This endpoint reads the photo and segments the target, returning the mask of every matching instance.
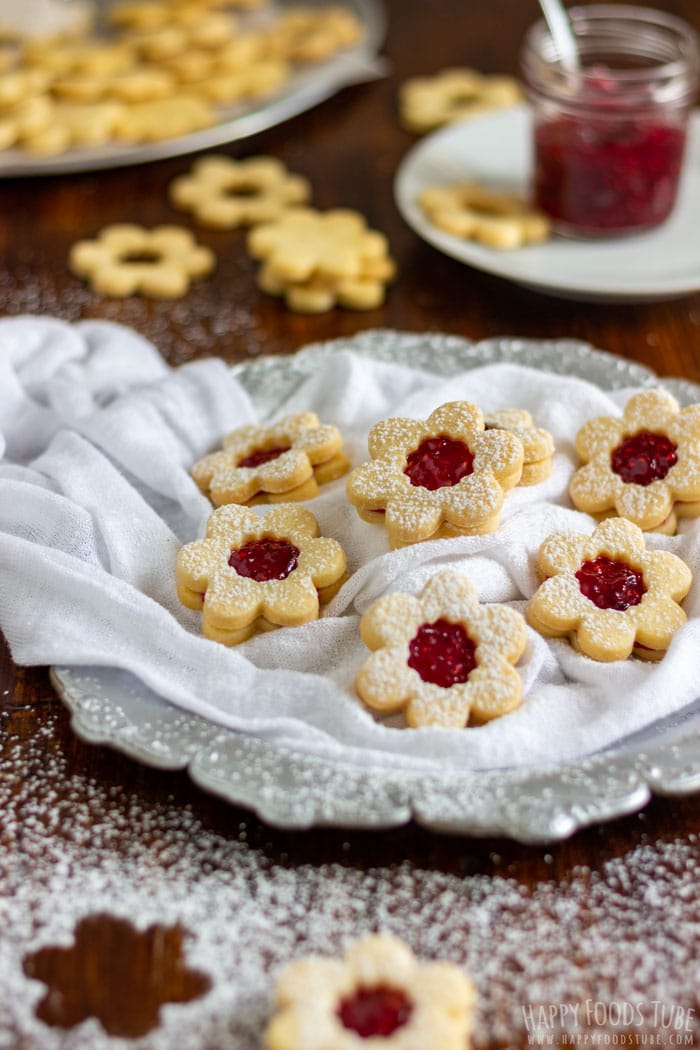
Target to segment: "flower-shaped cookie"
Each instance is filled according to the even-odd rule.
[[[538,483],[546,479],[551,472],[554,447],[552,435],[543,428],[535,426],[532,416],[526,410],[514,409],[503,409],[487,413],[485,417],[486,430],[503,429],[512,433],[520,440],[523,447],[523,469],[519,484],[524,486]]]
[[[192,278],[207,275],[214,266],[214,254],[207,248],[196,244],[190,232],[180,227],[167,225],[156,227],[150,230],[134,224],[113,224],[102,229],[95,240],[80,241],[73,245],[69,259],[70,268],[76,275],[88,279],[94,291],[110,297],[123,297],[138,293],[157,298],[180,297],[187,292]]]
[[[362,25],[354,13],[347,8],[339,6],[298,6],[282,14],[270,26],[265,34],[267,46],[272,54],[292,62],[309,62],[324,61],[339,51],[355,44],[362,36]]]
[[[584,465],[573,474],[569,489],[572,500],[579,509],[597,515],[612,511],[630,520],[644,530],[675,534],[678,517],[700,515],[700,403],[681,410],[674,396],[661,389],[651,389],[633,396],[625,407],[622,418],[598,417],[584,424],[576,436],[576,449]]]
[[[392,548],[446,535],[487,533],[496,530],[505,492],[518,483],[522,472],[523,448],[518,438],[504,429],[486,430],[481,409],[469,402],[451,402],[437,408],[425,422],[406,418],[391,418],[376,424],[370,431],[368,442],[372,461],[353,469],[347,484],[348,497],[365,521],[385,523]]]
[[[170,184],[169,197],[176,207],[192,212],[197,221],[212,228],[227,229],[242,225],[253,225],[275,219],[290,205],[305,202],[310,196],[310,186],[305,177],[288,172],[284,165],[274,157],[258,156],[236,161],[226,156],[210,155],[196,161],[190,173],[177,178]]]
[[[318,494],[318,485],[334,480],[346,472],[350,462],[342,451],[342,436],[335,426],[321,424],[314,412],[302,412],[288,416],[269,426],[251,424],[236,429],[224,439],[223,450],[211,453],[196,463],[192,469],[192,475],[201,489],[208,494],[215,505],[227,503],[248,503],[255,498],[264,502],[312,499]]]
[[[601,661],[625,659],[632,653],[647,659],[659,659],[667,649],[675,632],[687,619],[679,603],[688,592],[692,579],[690,570],[682,560],[667,551],[647,551],[643,533],[637,526],[623,518],[608,518],[589,535],[571,532],[553,534],[542,544],[537,557],[537,570],[543,581],[527,606],[526,619],[544,637],[570,637],[574,645],[589,657]]]
[[[488,247],[503,250],[519,248],[525,244],[541,242],[549,236],[550,230],[549,220],[541,213],[533,208],[522,198],[509,194],[497,192],[473,182],[465,182],[442,186],[428,186],[419,194],[418,203],[434,225],[457,237],[478,241]]]
[[[443,962],[420,963],[401,940],[385,934],[367,936],[352,943],[342,959],[314,956],[298,959],[281,973],[276,986],[277,1012],[265,1031],[265,1050],[362,1050],[367,1047],[403,1050],[468,1050],[476,995],[472,980],[455,965]]]
[[[290,282],[306,281],[313,277],[350,278],[363,275],[368,265],[387,256],[387,241],[383,234],[367,228],[364,217],[351,209],[332,209],[324,212],[308,207],[293,207],[284,212],[278,220],[256,226],[248,235],[247,249],[254,258],[264,259],[268,267],[282,280]]]
[[[497,75],[484,75],[469,68],[458,67],[443,70],[432,76],[416,77],[405,81],[399,91],[399,111],[402,124],[410,131],[420,134],[444,125],[466,119],[490,109],[511,105],[522,99],[522,91],[517,81],[510,77]]]
[[[230,505],[216,510],[208,520],[205,537],[180,549],[176,566],[178,595],[184,606],[202,611],[202,634],[229,646],[244,641],[256,631],[303,624],[318,617],[320,604],[330,600],[342,584],[346,571],[346,557],[341,547],[334,539],[319,537],[318,523],[310,511],[296,506],[280,505],[262,517],[247,508]]]
[[[526,647],[526,626],[521,614],[505,606],[481,606],[471,582],[450,569],[434,575],[418,597],[397,593],[378,599],[362,617],[360,629],[363,640],[373,652],[356,677],[356,689],[361,698],[371,709],[386,714],[403,710],[409,727],[431,726],[463,728],[469,723],[481,724],[511,712],[520,705],[522,682],[514,666]]]

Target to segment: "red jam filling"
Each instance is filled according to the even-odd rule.
[[[611,458],[611,468],[624,482],[645,486],[655,481],[664,479],[673,465],[677,462],[676,446],[667,436],[647,431],[641,431],[625,440],[612,451]]]
[[[261,539],[250,541],[242,547],[231,552],[228,563],[239,575],[260,582],[285,579],[296,569],[299,553],[299,549],[286,540],[265,537]]]
[[[685,131],[658,114],[634,115],[632,102],[625,98],[623,89],[612,78],[590,77],[576,102],[584,107],[578,115],[563,115],[541,121],[535,129],[535,201],[563,230],[590,236],[637,231],[656,225],[667,218],[674,204],[681,169],[685,140]]]
[[[443,687],[448,688],[454,684],[467,682],[470,673],[477,665],[475,653],[476,646],[462,626],[440,619],[432,623],[421,625],[409,645],[408,665],[417,671],[423,681]]]
[[[404,472],[409,478],[412,485],[423,487],[430,490],[456,485],[463,477],[472,473],[474,456],[464,442],[443,435],[426,439],[407,457],[407,464]]]
[[[352,995],[345,998],[340,1003],[337,1014],[344,1027],[354,1032],[362,1038],[379,1037],[387,1037],[407,1023],[412,1011],[412,1004],[402,991],[383,985],[370,988],[359,987]]]
[[[255,451],[237,463],[237,467],[254,468],[277,458],[289,450],[289,445],[265,449],[260,449]]]
[[[632,606],[639,604],[647,590],[642,573],[625,563],[611,559],[604,554],[593,560],[583,562],[575,574],[582,594],[589,599],[600,609],[612,609],[618,611],[623,611]]]

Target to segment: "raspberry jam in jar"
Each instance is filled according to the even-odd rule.
[[[685,146],[688,115],[696,93],[700,66],[700,46],[695,32],[681,19],[644,7],[599,4],[569,10],[579,61],[578,69],[563,69],[545,22],[535,23],[526,36],[520,61],[533,107],[534,201],[550,217],[557,231],[568,236],[603,238],[635,233],[657,226],[670,215],[676,199]]]

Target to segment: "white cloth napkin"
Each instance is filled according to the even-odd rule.
[[[367,428],[388,415],[424,416],[446,400],[471,399],[485,409],[524,407],[555,436],[554,474],[543,484],[515,489],[507,498],[496,534],[430,542],[390,552],[383,528],[362,522],[344,497],[344,479],[327,486],[310,505],[325,535],[337,537],[347,552],[351,577],[317,622],[261,635],[232,650],[199,636],[199,615],[183,608],[176,597],[174,565],[179,545],[201,535],[211,507],[189,476],[189,467],[235,426],[257,419],[251,399],[223,362],[213,359],[171,370],[143,339],[124,328],[96,321],[72,327],[56,321],[27,318],[0,322],[0,468],[0,623],[18,664],[103,665],[126,669],[174,704],[230,728],[335,760],[428,769],[514,767],[568,760],[598,750],[685,706],[699,695],[700,583],[696,582],[684,604],[690,618],[659,665],[635,660],[600,665],[574,652],[565,641],[546,641],[528,628],[528,647],[520,665],[525,699],[519,711],[478,729],[403,729],[400,718],[383,724],[364,708],[353,692],[353,678],[368,654],[358,635],[359,616],[386,591],[417,592],[433,572],[450,564],[470,577],[484,602],[505,602],[522,609],[535,588],[534,553],[550,531],[569,529],[591,532],[593,519],[572,509],[565,491],[574,466],[573,437],[590,416],[618,413],[633,389],[608,394],[583,381],[508,364],[486,365],[448,380],[398,364],[376,362],[344,348],[322,359],[314,376],[297,387],[277,415],[309,408],[341,428],[354,464],[365,461]],[[650,536],[648,545],[673,551],[689,564],[697,580],[700,563],[700,524],[685,520],[677,537]]]

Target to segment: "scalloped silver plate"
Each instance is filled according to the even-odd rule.
[[[96,147],[74,148],[58,155],[44,157],[16,148],[0,150],[0,178],[67,173],[117,168],[169,158],[216,147],[259,133],[315,106],[347,85],[373,79],[385,73],[385,62],[376,56],[385,35],[385,15],[379,0],[344,0],[362,22],[364,33],[358,44],[327,61],[298,72],[274,95],[257,104],[221,106],[219,122],[212,126],[189,134],[156,142],[131,145],[114,143]],[[289,0],[276,0],[283,7]],[[322,4],[326,0],[313,0]]]
[[[565,838],[581,827],[639,810],[653,794],[684,795],[700,790],[700,701],[608,750],[570,764],[545,768],[424,774],[327,762],[228,731],[176,708],[126,672],[108,668],[55,667],[50,674],[57,691],[71,711],[73,728],[84,741],[108,745],[147,765],[164,769],[187,769],[195,784],[255,813],[267,823],[291,830],[327,825],[349,828],[390,828],[413,820],[435,831],[476,835],[504,835],[523,842],[546,842]],[[502,338],[473,343],[456,336],[402,333],[374,330],[350,338],[311,346],[290,357],[265,357],[236,366],[233,371],[249,392],[264,417],[272,417],[296,387],[311,374],[318,360],[343,348],[386,361],[398,361],[448,376],[490,362],[513,361],[552,372],[584,378],[604,389],[654,385],[659,379],[650,369],[575,341],[542,341]],[[686,380],[662,380],[683,404],[700,399],[700,388]]]

